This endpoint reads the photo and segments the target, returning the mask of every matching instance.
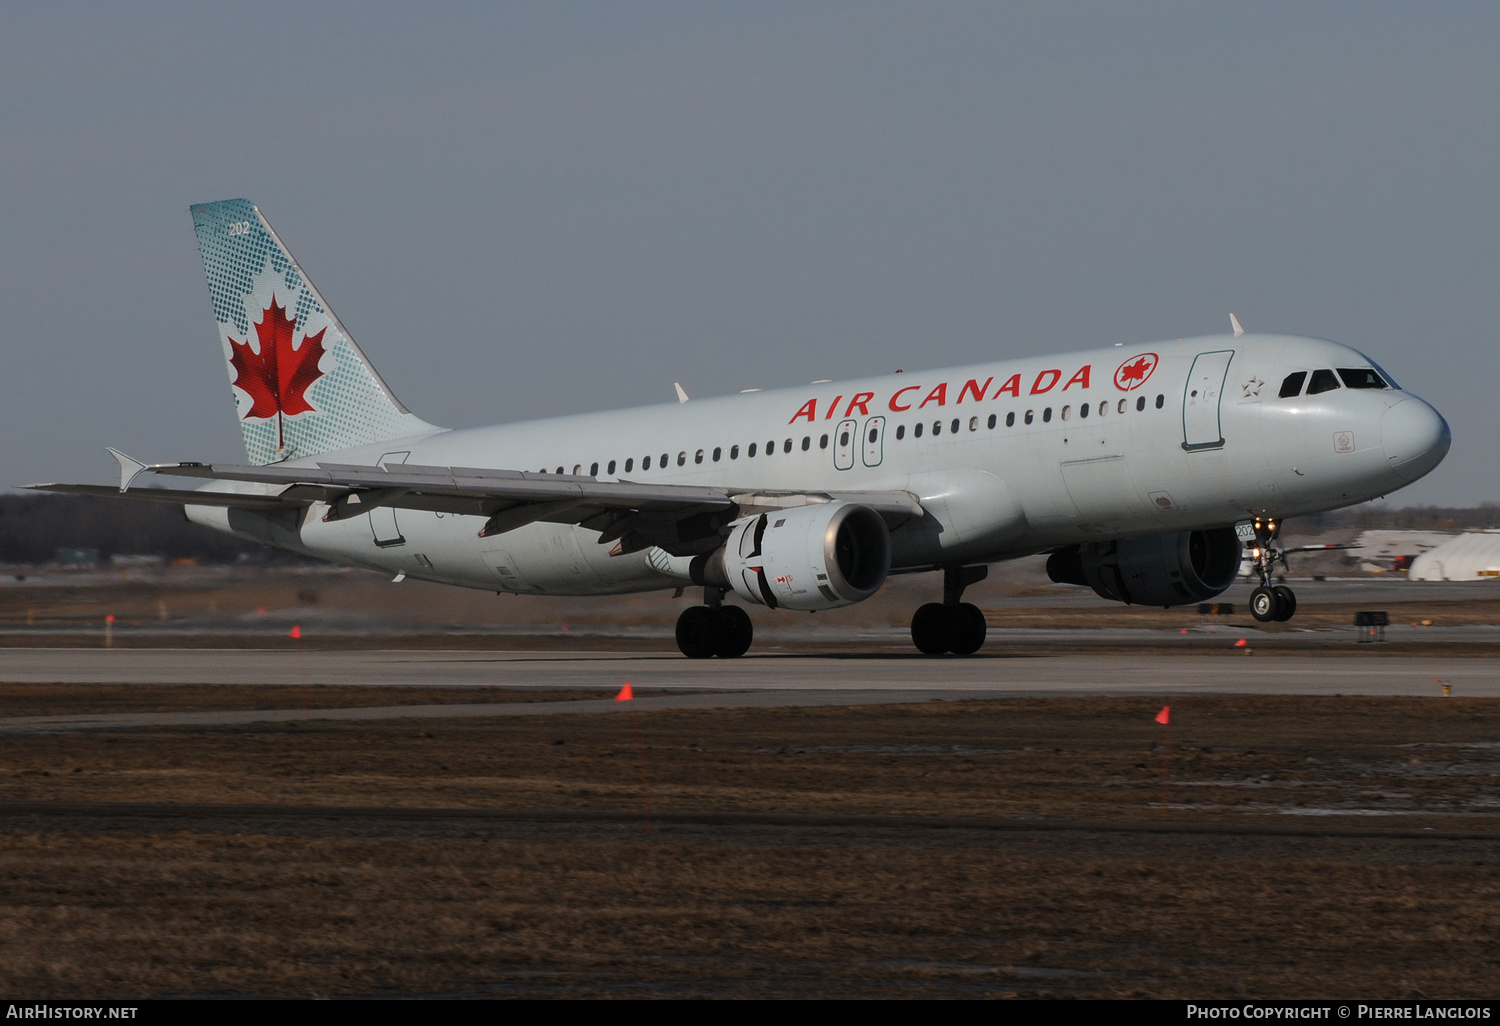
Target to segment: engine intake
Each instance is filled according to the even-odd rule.
[[[884,583],[890,567],[892,548],[889,533],[882,516],[867,507],[848,503],[819,503],[745,518],[734,523],[724,546],[693,561],[689,572],[695,583],[729,588],[745,600],[770,607],[803,610],[830,609],[854,604],[872,596]]]
[[[1224,592],[1235,580],[1241,558],[1241,542],[1232,526],[1218,529],[1151,536],[1143,538],[1091,543],[1053,553],[1047,561],[1048,575],[1054,582],[1089,586],[1101,597],[1130,604],[1169,606],[1206,601]]]

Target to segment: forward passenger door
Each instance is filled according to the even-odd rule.
[[[1224,443],[1220,418],[1220,403],[1229,365],[1235,352],[1231,350],[1199,354],[1194,360],[1185,389],[1183,404],[1184,449],[1191,450],[1221,447]]]

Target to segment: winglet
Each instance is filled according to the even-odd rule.
[[[674,382],[674,387],[680,404],[684,404],[689,401],[689,397],[680,383]]]
[[[1245,330],[1238,319],[1233,312],[1229,314],[1234,337],[1238,337],[1245,334]]]
[[[107,448],[109,452],[119,464],[121,473],[120,492],[126,492],[133,480],[141,473],[147,469],[146,465],[112,448]]]

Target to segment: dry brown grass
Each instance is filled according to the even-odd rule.
[[[187,820],[6,812],[0,839],[0,989],[24,995],[261,994],[999,994],[1207,996],[1493,997],[1500,961],[1500,859],[1496,859],[1500,700],[1176,698],[1166,810],[1159,809],[1164,734],[1147,699],[1052,699],[877,707],[656,712],[639,718],[654,812],[749,814],[739,821],[677,820],[645,833],[636,750],[628,715],[5,736],[0,746],[0,801],[238,803],[534,810],[533,820],[321,818],[294,809],[282,820],[201,809]],[[621,814],[595,822],[546,817],[568,809]],[[1038,830],[985,828],[1001,817],[1037,819]],[[923,828],[934,816],[972,818],[972,827]],[[1115,827],[1055,830],[1050,825],[1083,819]],[[854,813],[917,817],[863,823]],[[1159,820],[1188,832],[1152,833]],[[755,816],[806,813],[806,822]]]

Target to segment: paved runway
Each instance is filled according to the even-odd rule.
[[[0,683],[421,686],[475,686],[526,689],[615,689],[628,679],[637,687],[699,691],[638,698],[638,709],[890,703],[962,698],[1116,694],[1160,696],[1239,693],[1300,695],[1439,696],[1443,680],[1460,696],[1500,696],[1500,666],[1488,659],[1395,656],[1346,658],[1287,654],[1248,656],[1229,651],[1210,655],[1084,654],[937,659],[900,656],[769,656],[702,662],[648,654],[402,651],[296,652],[253,650],[185,650],[11,649],[0,655]],[[290,721],[574,714],[619,709],[608,700],[584,699],[576,701],[413,705],[316,710],[296,709],[186,713],[141,713],[0,719],[0,731],[149,726],[198,726]]]

